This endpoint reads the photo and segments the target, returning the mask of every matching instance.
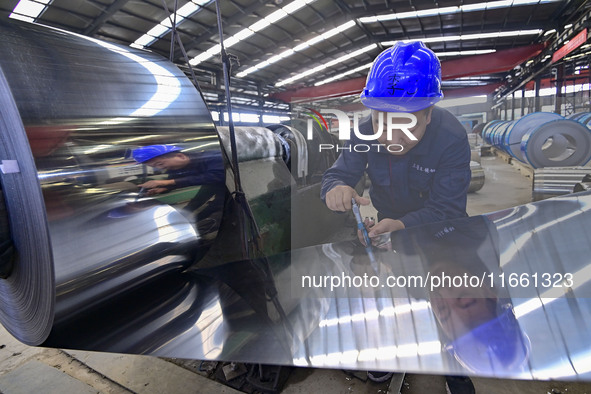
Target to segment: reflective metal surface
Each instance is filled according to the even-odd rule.
[[[27,239],[35,232],[47,234],[43,240],[18,245],[20,250],[49,248],[49,253],[33,258],[21,252],[12,275],[3,284],[24,296],[8,296],[3,300],[1,320],[18,339],[28,344],[38,344],[44,341],[53,324],[138,286],[166,271],[179,271],[191,265],[205,253],[217,234],[226,192],[224,162],[216,130],[200,93],[174,65],[157,55],[37,25],[3,20],[0,24],[0,68],[6,82],[2,97],[16,106],[11,115],[18,119],[21,129],[10,127],[12,135],[2,132],[2,143],[14,150],[14,157],[2,156],[2,160],[11,159],[24,170],[4,175],[2,181],[35,188],[39,194],[31,192],[25,197],[14,187],[4,187],[6,201],[22,201],[22,207],[13,207],[12,236]],[[148,161],[139,164],[131,157],[135,149],[152,145],[175,147],[174,156],[166,156],[167,163]],[[48,303],[39,310],[19,314],[13,306],[24,299],[34,303],[31,292],[41,288]],[[17,322],[29,322],[34,314],[40,332],[28,334]],[[25,172],[29,158],[34,159],[32,178]],[[32,226],[30,217],[39,217],[39,224]],[[33,267],[46,267],[44,273]]]
[[[521,206],[496,213],[432,224],[393,233],[389,249],[377,252],[378,268],[372,266],[362,246],[348,241],[301,249],[269,258],[270,277],[265,275],[264,260],[230,263],[209,269],[197,268],[183,274],[167,274],[118,300],[116,308],[108,302],[66,324],[58,325],[45,345],[115,352],[127,352],[186,358],[229,360],[331,368],[362,369],[534,379],[590,379],[591,322],[589,245],[591,241],[591,193],[583,193]]]

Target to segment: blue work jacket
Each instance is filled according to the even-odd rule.
[[[470,165],[470,149],[466,132],[457,119],[449,111],[434,106],[430,123],[427,127],[424,135],[417,145],[403,155],[397,156],[391,154],[383,147],[371,147],[368,152],[357,152],[344,149],[332,167],[325,172],[322,180],[321,197],[324,201],[327,191],[338,185],[347,185],[354,187],[366,170],[371,181],[370,196],[372,203],[377,210],[379,221],[385,218],[400,219],[406,227],[466,216],[467,192],[471,178]],[[359,125],[360,134],[374,134],[370,116],[362,120]],[[344,147],[358,144],[370,145],[378,141],[362,141],[352,133],[351,139]]]
[[[168,179],[175,179],[175,188],[181,188],[190,186],[203,185],[220,184],[225,185],[225,171],[224,164],[221,152],[217,151],[206,151],[197,153],[185,153],[190,159],[189,163],[184,167],[180,169],[167,171],[168,175]]]

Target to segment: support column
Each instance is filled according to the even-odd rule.
[[[562,90],[564,82],[564,64],[559,64],[556,69],[556,82],[555,107],[554,112],[562,116],[562,111],[563,95]]]
[[[540,112],[541,108],[540,101],[540,93],[541,77],[537,77],[535,80],[535,85],[534,104],[534,112]]]

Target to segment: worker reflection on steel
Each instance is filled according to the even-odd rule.
[[[134,149],[132,155],[136,161],[167,173],[167,179],[150,180],[138,185],[145,194],[151,196],[167,193],[175,189],[184,188],[192,186],[200,186],[199,190],[184,208],[187,211],[194,211],[205,205],[207,206],[197,213],[197,221],[208,217],[213,213],[221,211],[224,201],[226,189],[225,184],[225,172],[223,160],[220,152],[208,151],[194,152],[183,152],[180,147],[172,145],[150,145]]]
[[[529,352],[529,340],[520,328],[513,312],[511,301],[505,289],[493,280],[498,277],[499,257],[496,235],[496,229],[483,215],[425,225],[411,232],[411,239],[395,236],[392,246],[400,249],[407,248],[409,244],[422,256],[424,269],[429,272],[431,278],[450,278],[449,282],[438,280],[430,291],[429,298],[446,350],[465,368],[475,373],[490,374],[505,370],[513,372],[527,369],[527,359]]]

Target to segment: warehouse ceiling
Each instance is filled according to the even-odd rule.
[[[416,1],[354,0],[220,0],[225,47],[231,58],[233,100],[239,108],[256,108],[261,112],[284,112],[289,108],[273,97],[288,97],[282,91],[302,91],[302,87],[307,87],[306,94],[311,97],[323,85],[338,87],[366,76],[371,60],[381,51],[399,40],[422,40],[439,56],[445,66],[455,64],[462,68],[445,79],[444,88],[449,89],[471,86],[493,85],[505,82],[506,70],[487,70],[486,66],[492,59],[505,57],[509,50],[523,50],[535,44],[551,44],[568,26],[589,11],[587,2],[572,0],[500,0],[484,2],[480,0],[422,0]],[[215,1],[195,0],[23,0],[17,9],[18,0],[3,0],[0,7],[0,19],[12,16],[113,42],[150,50],[171,58],[182,69],[188,73],[187,58],[194,69],[204,95],[210,106],[223,107],[223,81]],[[179,40],[173,39],[171,19],[175,22]],[[454,62],[463,58],[468,61],[462,63]],[[474,75],[473,69],[483,69]],[[526,61],[532,54],[518,61]],[[32,10],[28,17],[16,13],[26,14]]]

